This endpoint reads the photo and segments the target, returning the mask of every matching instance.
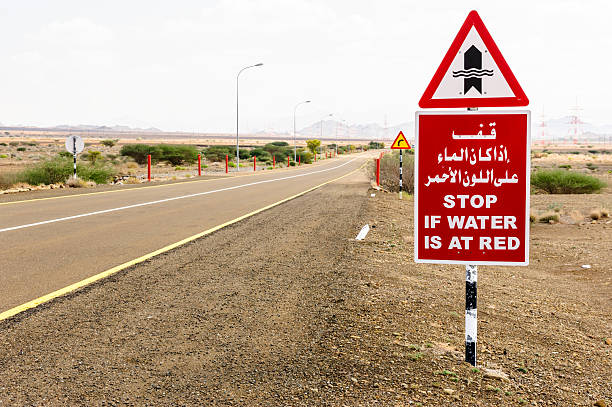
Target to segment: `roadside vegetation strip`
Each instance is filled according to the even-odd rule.
[[[192,241],[205,236],[250,217],[306,194],[321,187],[351,175],[362,169],[366,163],[348,173],[315,186],[291,196],[278,201],[214,227],[159,249],[127,262],[70,285],[0,313],[0,322],[23,312],[37,307],[54,299],[73,292],[112,275],[118,272],[143,262],[161,254],[165,253]],[[343,164],[344,166],[355,159]]]
[[[24,200],[4,202],[0,202],[0,206],[5,205],[10,205],[23,203],[27,203],[50,200],[71,198],[94,195],[106,194],[122,192],[135,191],[144,189],[159,188],[194,183],[198,183],[215,181],[224,180],[232,178],[262,175],[262,173],[248,172],[238,173],[231,176],[221,176],[211,179],[193,180],[156,185],[149,185],[126,189],[120,189],[108,191],[103,191],[59,196],[43,198],[37,198]],[[211,174],[206,174],[203,176],[211,176]],[[298,167],[291,167],[296,169]],[[213,176],[217,174],[212,174]]]
[[[338,166],[326,169],[314,171],[303,174],[294,175],[268,180],[258,181],[245,184],[208,191],[169,198],[130,205],[97,211],[42,221],[33,223],[15,226],[0,229],[0,233],[38,226],[85,217],[108,213],[145,206],[194,197],[207,195],[220,192],[228,191],[261,184],[274,182],[301,177],[334,170],[342,167],[354,161],[355,158]]]

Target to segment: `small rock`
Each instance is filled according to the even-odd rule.
[[[447,394],[452,394],[456,391],[455,390],[448,388],[444,388],[443,391]]]
[[[509,379],[508,375],[500,370],[490,369],[484,369],[484,378],[495,379],[504,381],[508,381]]]
[[[603,400],[599,400],[594,403],[594,406],[599,407],[606,407],[606,402]]]
[[[604,341],[606,345],[612,345],[612,338],[609,337],[604,340]]]
[[[353,377],[351,377],[351,381],[356,384],[358,383],[358,379],[357,379]]]

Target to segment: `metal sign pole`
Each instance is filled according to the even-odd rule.
[[[401,149],[400,148],[399,155],[399,198],[401,201],[402,197],[402,184],[403,178],[402,173],[403,153],[402,155],[403,150]]]
[[[477,266],[473,265],[466,265],[466,297],[465,320],[465,361],[469,363],[473,366],[476,366],[476,355],[477,333]]]
[[[77,174],[77,165],[76,163],[77,157],[76,138],[77,137],[73,137],[73,176],[76,180]]]

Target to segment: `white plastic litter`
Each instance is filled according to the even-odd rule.
[[[368,224],[366,224],[360,231],[356,237],[355,240],[363,240],[369,232],[370,228]]]
[[[375,193],[373,193],[372,192],[371,197],[375,197]]]
[[[591,265],[587,264],[580,266],[584,269],[590,269],[591,267]]]

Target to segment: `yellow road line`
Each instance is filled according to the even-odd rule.
[[[31,309],[56,298],[70,293],[114,274],[131,266],[141,263],[158,255],[169,251],[199,238],[210,234],[221,229],[286,202],[294,199],[323,186],[336,181],[353,174],[365,166],[366,162],[356,169],[346,174],[315,186],[299,193],[266,206],[209,229],[144,255],[75,283],[0,313],[0,321],[10,318],[29,309]]]
[[[42,201],[51,200],[73,198],[85,196],[105,194],[113,193],[134,191],[146,189],[166,187],[171,186],[205,182],[216,181],[227,179],[231,179],[239,177],[253,176],[256,175],[268,174],[271,172],[259,173],[254,172],[247,174],[240,174],[229,176],[222,176],[213,179],[197,180],[186,181],[166,184],[145,186],[126,189],[122,189],[107,191],[103,191],[86,193],[51,197],[7,202],[0,202],[0,206],[5,205],[9,205]],[[282,170],[287,170],[287,168],[282,168]],[[298,170],[298,167],[294,168]],[[281,168],[277,169],[281,171]]]

